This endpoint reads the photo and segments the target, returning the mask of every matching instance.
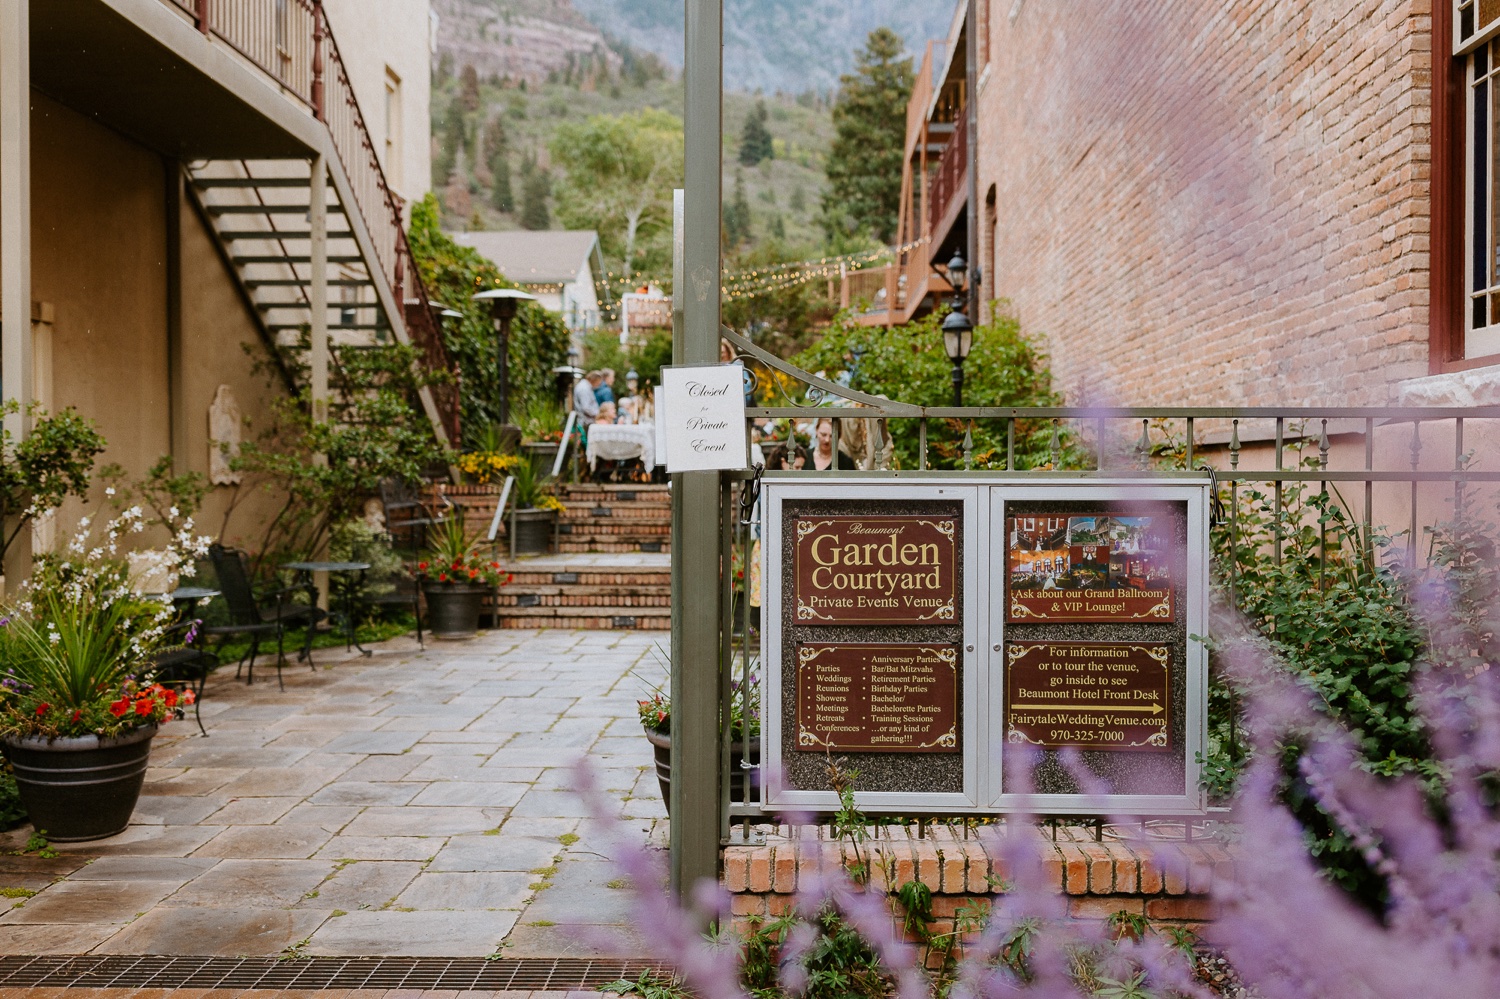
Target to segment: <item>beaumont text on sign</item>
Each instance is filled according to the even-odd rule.
[[[1006,588],[1007,622],[1115,622],[1120,621],[1173,622],[1174,605],[1168,542],[1163,536],[1164,519],[1103,513],[1086,515],[1028,515],[1007,518]]]
[[[793,579],[796,623],[930,624],[955,621],[956,518],[951,516],[891,515],[829,517],[802,514],[796,517]]]
[[[1169,647],[1165,644],[1045,642],[1006,642],[1005,736],[1009,742],[1055,748],[1067,747],[1142,752],[1166,751],[1170,748]]]
[[[800,643],[797,648],[797,746],[799,750],[913,753],[958,752],[958,652],[956,644]]]

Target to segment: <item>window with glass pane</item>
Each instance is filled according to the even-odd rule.
[[[1457,42],[1460,46],[1500,19],[1500,0],[1455,0],[1455,22]]]
[[[1500,84],[1500,41],[1479,46],[1469,57],[1468,138],[1467,156],[1468,196],[1466,285],[1468,292],[1465,355],[1471,357],[1500,353],[1500,239],[1500,193],[1496,187],[1500,174],[1500,145],[1497,141],[1495,106],[1497,88]]]

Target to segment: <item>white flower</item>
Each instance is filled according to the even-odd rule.
[[[111,497],[116,495],[116,491],[115,487],[111,486],[105,489],[105,495]]]

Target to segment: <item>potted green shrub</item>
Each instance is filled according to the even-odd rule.
[[[477,632],[484,597],[511,578],[485,551],[477,534],[468,533],[461,518],[453,517],[433,528],[431,548],[416,564],[415,573],[427,604],[429,630],[434,637],[441,639],[461,639],[473,637]]]
[[[555,480],[549,475],[538,473],[529,462],[521,462],[512,471],[514,482],[511,500],[511,549],[513,554],[544,554],[549,550],[558,514],[566,508],[555,494]]]
[[[754,786],[758,786],[758,777],[752,776],[760,761],[761,729],[761,707],[758,675],[752,662],[748,691],[738,677],[731,680],[730,723],[730,801],[745,801],[746,782],[749,778]],[[654,761],[659,787],[670,816],[670,791],[672,767],[671,702],[669,693],[659,684],[648,684],[650,695],[638,701],[638,714],[647,739],[653,747]]]
[[[118,834],[127,826],[143,784],[151,743],[158,727],[194,700],[191,691],[180,694],[153,681],[152,657],[165,642],[174,613],[170,599],[163,595],[145,597],[131,592],[128,563],[117,552],[121,535],[142,528],[141,508],[135,506],[107,525],[108,540],[90,545],[87,520],[62,555],[41,557],[36,571],[0,628],[0,744],[10,762],[21,801],[37,829],[56,841],[92,840]],[[190,542],[191,550],[173,548],[154,554],[167,574],[188,575],[205,538]],[[186,530],[178,538],[190,541]]]
[[[527,399],[521,409],[519,422],[522,436],[522,450],[530,459],[534,470],[539,474],[549,474],[554,467],[561,440],[566,418],[563,409],[552,400],[544,396]]]

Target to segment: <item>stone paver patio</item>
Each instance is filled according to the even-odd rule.
[[[660,841],[665,813],[634,707],[643,684],[629,673],[661,674],[652,645],[666,643],[660,634],[507,630],[459,643],[429,642],[425,653],[409,638],[386,643],[368,660],[320,650],[318,670],[288,665],[284,693],[266,668],[249,689],[225,669],[211,679],[203,708],[208,739],[189,721],[172,723],[156,738],[146,789],[127,832],[107,840],[58,847],[59,858],[0,855],[0,907],[0,954],[91,953],[227,955],[579,956],[641,949],[629,939],[627,886],[591,842],[570,766],[584,755],[630,825]],[[30,830],[26,826],[0,837],[0,849],[20,850]]]

